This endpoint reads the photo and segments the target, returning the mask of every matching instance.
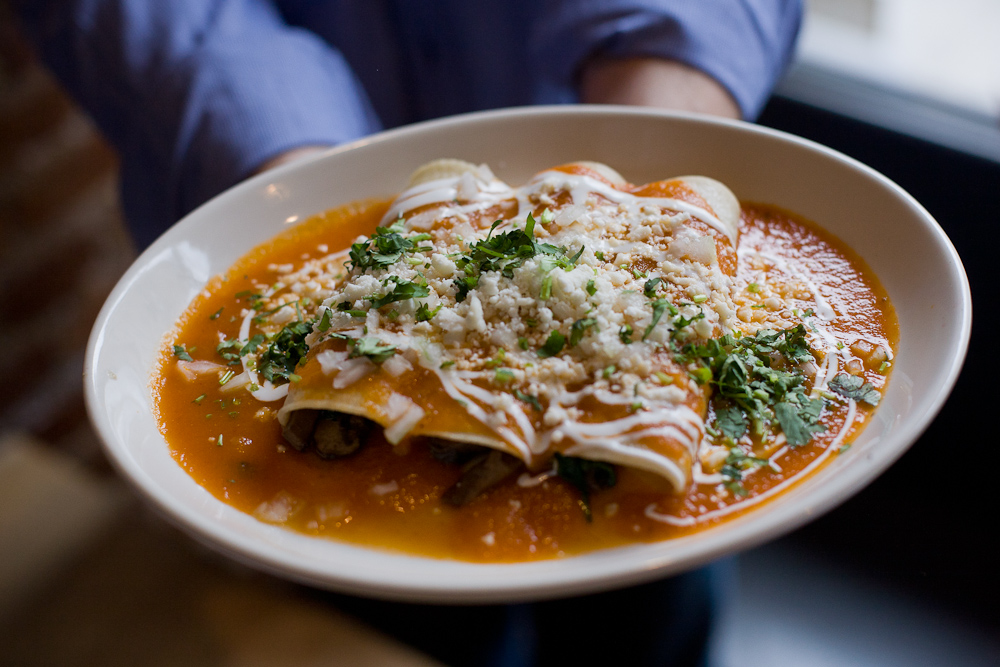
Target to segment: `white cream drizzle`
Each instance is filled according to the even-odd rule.
[[[288,383],[277,386],[266,380],[259,382],[256,370],[249,367],[247,355],[240,358],[242,367],[249,378],[249,385],[256,385],[260,388],[250,393],[257,399],[263,402],[271,402],[281,400],[287,396],[289,388]],[[249,308],[243,319],[239,333],[239,340],[241,344],[246,344],[250,337],[249,333],[252,320],[258,313]],[[262,295],[266,298],[273,294],[273,289]]]
[[[854,400],[848,399],[848,414],[843,425],[837,435],[824,450],[821,454],[814,459],[799,474],[786,479],[762,493],[739,502],[714,510],[702,513],[697,516],[679,516],[657,512],[655,502],[646,507],[644,513],[647,518],[671,525],[683,527],[690,526],[720,518],[756,505],[782,492],[801,478],[806,476],[821,465],[833,452],[839,449],[854,423],[857,413],[857,406]]]
[[[685,201],[671,198],[641,197],[614,188],[603,181],[584,175],[549,170],[540,173],[525,186],[524,191],[528,191],[540,182],[547,180],[558,189],[569,189],[574,204],[583,205],[591,195],[596,193],[615,203],[636,206],[648,205],[685,213],[709,225],[728,238],[733,246],[736,247],[736,230],[730,227],[709,211]],[[522,203],[521,209],[526,208]]]

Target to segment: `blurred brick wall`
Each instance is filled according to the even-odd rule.
[[[97,440],[87,422],[82,396],[83,351],[92,325],[107,294],[136,255],[124,227],[118,201],[116,156],[81,110],[68,98],[18,33],[6,4],[0,0],[0,379],[0,433],[26,432],[99,470],[105,466]]]

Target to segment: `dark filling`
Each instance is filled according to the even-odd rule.
[[[509,454],[484,446],[431,437],[425,439],[432,456],[441,463],[463,466],[462,474],[458,481],[442,495],[442,500],[448,504],[457,507],[463,506],[525,467],[521,460]],[[365,443],[377,424],[363,417],[332,411],[303,409],[292,412],[282,430],[285,440],[299,452],[312,448],[323,459],[341,458],[354,454]],[[614,467],[607,464],[558,455],[558,474],[580,490],[583,498],[580,505],[590,521],[589,492],[615,485]]]

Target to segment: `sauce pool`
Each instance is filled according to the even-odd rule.
[[[213,496],[262,520],[315,536],[432,557],[481,562],[515,562],[558,557],[627,544],[665,540],[716,526],[771,498],[841,453],[863,428],[872,408],[846,401],[830,401],[819,419],[826,429],[805,446],[781,449],[780,442],[755,443],[754,454],[774,463],[747,476],[738,490],[709,474],[698,477],[684,494],[674,494],[647,474],[619,468],[616,486],[591,495],[592,522],[581,511],[579,492],[556,476],[531,483],[516,475],[461,509],[441,503],[441,495],[459,479],[461,469],[435,461],[426,445],[416,438],[391,447],[380,433],[350,458],[329,461],[285,446],[277,419],[278,402],[262,403],[244,389],[227,390],[216,373],[184,374],[172,345],[179,342],[192,359],[220,362],[215,349],[221,339],[236,339],[253,285],[275,283],[276,267],[326,255],[372,233],[388,207],[386,202],[361,202],[315,216],[250,252],[226,273],[212,280],[185,313],[164,349],[153,383],[159,424],[176,461]],[[736,287],[739,319],[749,327],[762,325],[774,309],[768,290],[779,289],[784,302],[837,317],[820,322],[848,370],[883,391],[890,362],[876,351],[893,349],[899,333],[887,296],[860,258],[827,233],[772,206],[743,206]]]

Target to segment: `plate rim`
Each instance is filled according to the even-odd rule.
[[[838,506],[872,481],[900,457],[929,426],[943,406],[957,380],[967,354],[971,332],[972,304],[968,278],[956,249],[940,225],[913,196],[880,172],[834,149],[785,132],[748,123],[690,113],[621,106],[555,105],[482,111],[426,121],[389,130],[337,146],[307,158],[252,177],[216,196],[179,220],[144,250],[118,281],[99,312],[87,343],[83,381],[87,411],[112,465],[161,516],[210,547],[250,566],[307,584],[365,596],[413,602],[504,602],[545,599],[571,594],[588,593],[652,580],[707,562],[729,552],[753,547],[786,533]],[[596,560],[601,573],[524,584],[525,571],[552,569],[561,559],[509,564],[478,564],[400,554],[328,540],[349,551],[376,552],[405,560],[429,561],[460,569],[472,568],[484,572],[500,568],[514,576],[492,580],[489,589],[475,583],[409,582],[341,575],[287,559],[278,552],[256,550],[256,540],[219,531],[204,514],[194,514],[157,490],[145,471],[111,444],[112,435],[105,421],[98,389],[97,367],[100,361],[106,326],[150,259],[161,250],[179,227],[270,181],[278,180],[317,163],[376,144],[396,140],[447,126],[554,115],[590,116],[616,118],[633,116],[720,126],[767,136],[834,159],[880,183],[919,215],[938,248],[945,250],[961,296],[958,344],[952,349],[944,379],[921,416],[899,425],[898,437],[906,445],[869,453],[864,474],[833,476],[809,496],[810,506],[787,517],[752,511],[726,522],[723,530],[709,529],[692,536],[654,543],[618,547],[571,557],[575,561]],[[686,547],[693,539],[710,545],[694,549],[701,555],[698,559],[670,558],[668,547]],[[627,562],[640,561],[624,571],[600,563],[610,553],[625,556]],[[230,508],[198,486],[211,500]],[[803,480],[787,493],[800,488],[810,480]],[[265,525],[276,531],[290,532],[276,526]],[[636,551],[650,553],[635,557]],[[317,539],[295,534],[302,539]]]

